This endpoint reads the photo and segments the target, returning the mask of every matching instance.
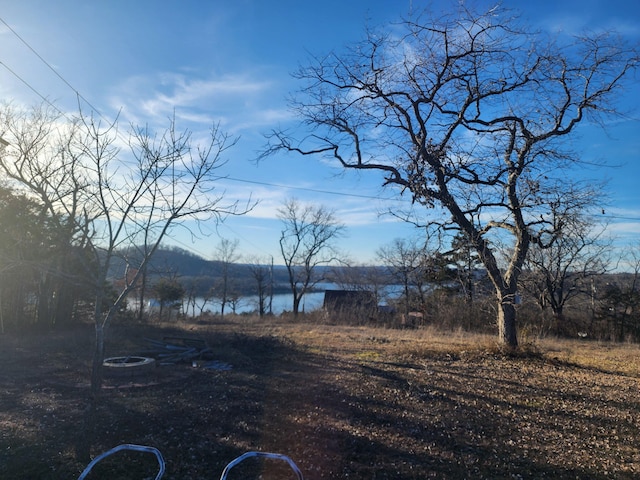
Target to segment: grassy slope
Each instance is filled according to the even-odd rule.
[[[242,320],[209,325],[113,327],[108,355],[138,353],[145,337],[160,338],[167,334],[201,336],[212,346],[218,359],[234,366],[229,371],[194,369],[188,365],[159,368],[154,377],[130,383],[106,381],[93,450],[97,454],[123,442],[138,443],[159,447],[168,463],[165,478],[218,478],[226,462],[251,449],[289,454],[303,470],[306,479],[539,478],[634,478],[640,470],[638,380],[640,376],[640,349],[636,346],[577,341],[543,340],[525,346],[519,356],[503,356],[489,337],[457,332],[439,332],[429,329],[399,330]],[[0,478],[75,478],[84,465],[74,460],[73,451],[86,399],[91,341],[90,328],[52,335],[23,337],[3,336],[0,340]],[[95,477],[142,478],[141,470],[153,471],[153,460],[146,465],[136,458],[122,457]],[[263,474],[268,478],[273,465],[265,465]]]

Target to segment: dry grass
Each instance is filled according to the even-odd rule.
[[[545,339],[539,342],[541,348],[544,352],[546,358],[560,361],[566,364],[571,364],[585,368],[632,377],[640,377],[640,346],[636,344],[624,343],[618,344],[607,342],[576,340]]]
[[[159,447],[167,461],[166,479],[217,479],[226,462],[251,449],[288,454],[301,467],[306,479],[542,478],[631,479],[640,474],[637,440],[640,436],[640,402],[637,398],[640,374],[640,349],[635,345],[545,339],[527,342],[518,355],[505,355],[492,337],[431,329],[401,330],[240,318],[207,325],[113,327],[108,354],[135,354],[143,337],[160,337],[167,334],[196,335],[205,338],[221,361],[234,365],[230,371],[206,371],[186,365],[160,368],[151,381],[124,384],[109,380],[104,391],[92,450],[95,455],[120,443],[139,443]],[[76,478],[83,465],[74,459],[74,442],[78,435],[87,393],[91,332],[89,328],[55,335],[32,337],[0,336],[0,359],[4,367],[0,374],[0,478]],[[96,478],[143,478],[143,463],[129,457],[110,464]],[[257,466],[250,472],[265,479],[278,478]]]

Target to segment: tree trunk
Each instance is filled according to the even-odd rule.
[[[499,340],[501,344],[507,347],[515,349],[518,345],[516,322],[516,310],[513,301],[501,299],[498,304],[498,318]]]
[[[294,318],[297,318],[299,313],[299,308],[301,300],[302,297],[294,293],[293,298],[293,314]]]
[[[552,308],[552,312],[555,330],[558,332],[566,333],[565,328],[565,318],[562,304],[554,308]]]
[[[91,398],[98,398],[102,385],[102,366],[104,359],[104,326],[98,321],[95,326],[95,346],[93,358],[91,378]]]
[[[76,446],[76,458],[83,463],[87,463],[90,459],[90,450],[94,440],[96,420],[96,413],[101,391],[103,378],[103,371],[105,332],[105,323],[102,319],[102,297],[99,293],[96,297],[96,304],[94,313],[95,331],[95,342],[92,363],[90,391],[87,406],[84,413],[83,428],[78,436],[78,440]]]
[[[405,319],[408,319],[408,317],[410,310],[410,295],[409,286],[408,282],[404,282],[404,311]]]
[[[63,284],[58,287],[55,292],[56,296],[54,306],[53,326],[64,326],[72,323],[75,301],[75,296],[69,284]]]
[[[0,334],[4,334],[5,332],[4,323],[3,308],[2,297],[2,293],[0,290]]]
[[[37,311],[35,319],[37,327],[41,328],[48,325],[50,320],[51,296],[51,282],[49,274],[45,274],[43,279],[40,280],[38,291],[37,307]]]
[[[144,317],[145,306],[144,306],[146,290],[147,276],[146,265],[145,265],[142,272],[141,277],[140,288],[138,300],[138,313],[137,311],[138,322],[141,323]]]

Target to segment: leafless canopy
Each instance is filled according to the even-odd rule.
[[[92,377],[92,395],[97,395],[101,385],[101,368],[104,355],[104,330],[136,285],[154,253],[173,228],[189,219],[197,223],[201,220],[245,213],[235,200],[225,200],[224,193],[218,190],[220,168],[224,163],[224,155],[237,141],[213,126],[207,141],[198,145],[192,140],[190,131],[177,131],[174,119],[169,119],[169,126],[160,134],[134,127],[126,138],[119,133],[117,121],[106,125],[90,116],[80,115],[71,122],[47,108],[36,108],[26,112],[6,105],[0,112],[0,135],[8,144],[0,156],[0,171],[20,189],[37,200],[51,222],[55,223],[61,242],[83,253],[82,264],[95,291],[94,318],[96,329],[96,347]],[[109,301],[108,278],[115,256],[124,253],[126,266],[121,285],[113,302]],[[121,148],[126,140],[130,151]]]
[[[318,267],[340,261],[340,256],[334,241],[344,233],[344,225],[337,220],[334,212],[322,206],[315,206],[301,203],[296,199],[287,199],[278,211],[278,216],[283,224],[279,243],[282,256],[288,272],[289,283],[293,296],[293,310],[294,316],[298,314],[300,302],[306,292],[322,280],[322,276],[317,275]]]
[[[434,20],[428,11],[386,32],[369,31],[364,41],[343,53],[317,58],[295,74],[306,86],[291,102],[303,123],[296,132],[272,131],[265,156],[280,150],[328,156],[347,169],[375,170],[384,173],[384,184],[397,186],[418,204],[441,207],[450,214],[440,224],[453,225],[470,237],[496,287],[501,305],[511,303],[518,275],[531,242],[537,242],[541,233],[553,227],[548,208],[560,190],[581,195],[581,185],[566,170],[576,159],[564,139],[586,120],[601,122],[616,111],[614,100],[625,76],[638,65],[638,55],[613,34],[606,33],[570,39],[551,38],[521,26],[509,12],[498,7],[479,13],[464,8],[454,14]],[[496,244],[507,241],[513,253],[503,274],[494,255]],[[577,199],[566,197],[569,204]],[[515,343],[513,334],[507,341]]]

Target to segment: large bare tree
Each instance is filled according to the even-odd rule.
[[[72,122],[47,108],[36,108],[27,112],[7,106],[0,113],[0,135],[9,143],[0,157],[0,168],[4,175],[38,201],[65,235],[62,240],[74,247],[73,252],[83,251],[84,268],[90,276],[94,295],[95,348],[91,380],[90,413],[95,410],[96,401],[101,390],[106,328],[134,288],[156,250],[174,227],[188,219],[200,221],[244,212],[215,189],[224,154],[237,142],[213,126],[208,141],[201,145],[193,144],[190,131],[177,131],[174,119],[169,119],[169,126],[159,135],[146,128],[133,128],[126,138],[129,148],[124,150],[117,145],[124,139],[118,132],[116,123],[102,125],[91,117],[81,116]],[[114,259],[125,251],[126,272],[119,272],[121,280],[114,299],[111,294],[109,278],[113,276]],[[89,444],[85,442],[81,456],[86,458]]]
[[[347,50],[313,59],[295,74],[306,85],[291,102],[302,123],[296,131],[272,131],[264,156],[282,150],[332,158],[344,168],[382,172],[385,183],[409,194],[414,202],[428,208],[439,207],[444,212],[431,214],[431,220],[446,228],[454,227],[465,234],[481,260],[495,289],[500,342],[509,347],[517,347],[516,309],[515,304],[518,279],[530,245],[539,241],[540,235],[553,229],[548,206],[559,190],[567,193],[561,200],[569,206],[581,192],[572,167],[577,158],[569,148],[568,136],[574,134],[578,125],[590,121],[601,122],[616,111],[614,101],[625,77],[638,65],[638,53],[612,34],[606,33],[568,39],[548,37],[521,25],[510,13],[499,6],[480,13],[461,7],[456,13],[438,18],[428,11],[393,26],[388,32],[368,31],[364,41]],[[505,264],[500,262],[498,253],[507,245],[511,253]]]

